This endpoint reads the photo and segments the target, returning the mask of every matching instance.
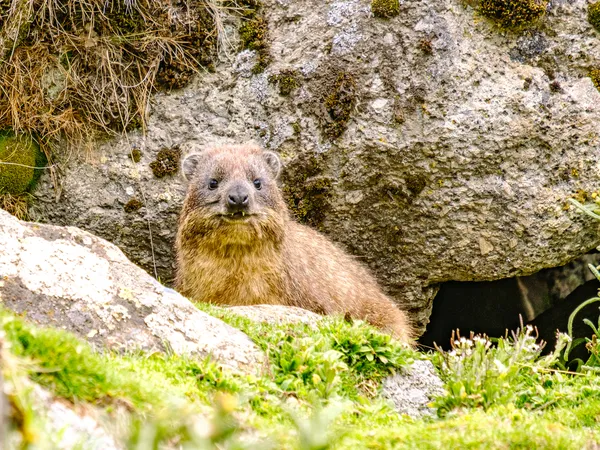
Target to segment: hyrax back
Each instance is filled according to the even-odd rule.
[[[277,304],[301,307],[322,314],[348,314],[352,317],[362,319],[391,333],[407,343],[412,333],[406,315],[382,291],[366,268],[319,233],[292,220],[277,185],[280,163],[276,155],[253,145],[213,147],[201,153],[188,156],[183,163],[183,173],[190,182],[180,218],[176,244],[178,262],[176,285],[181,293],[194,301],[231,305]]]

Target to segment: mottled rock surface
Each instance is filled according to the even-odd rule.
[[[264,355],[245,334],[202,312],[175,291],[160,284],[140,268],[131,263],[115,245],[74,227],[62,227],[21,222],[0,209],[0,301],[4,307],[24,315],[34,323],[64,328],[97,345],[117,349],[140,349],[150,351],[164,351],[169,349],[179,354],[203,356],[211,355],[223,365],[242,370],[255,371],[263,365]]]
[[[440,282],[486,280],[531,274],[543,268],[561,265],[599,244],[598,224],[576,212],[562,209],[570,196],[595,190],[600,172],[599,131],[600,95],[586,74],[600,59],[599,37],[586,20],[587,1],[550,1],[547,13],[538,25],[507,33],[476,14],[470,2],[429,0],[401,2],[400,14],[390,19],[374,18],[368,0],[264,0],[272,61],[263,74],[252,74],[256,55],[249,50],[223,61],[214,73],[201,75],[188,89],[155,96],[146,136],[134,133],[126,139],[100,144],[92,158],[68,162],[61,180],[58,203],[49,177],[42,181],[33,215],[43,221],[79,226],[113,241],[133,260],[168,283],[173,275],[172,245],[185,187],[179,177],[154,178],[149,165],[160,149],[178,146],[185,152],[209,143],[255,140],[284,157],[284,188],[296,212],[303,221],[319,228],[367,263],[399,303],[410,310],[417,328],[422,330],[430,315],[431,301]],[[273,75],[295,73],[297,87],[284,96]],[[134,197],[146,205],[135,212],[125,212],[124,205]],[[139,147],[144,155],[137,165],[128,157],[133,147]]]
[[[430,361],[418,360],[413,363],[406,373],[401,373],[384,379],[382,387],[382,395],[387,398],[393,401],[396,409],[399,413],[404,414],[417,418],[422,416],[435,414],[436,409],[429,406],[435,397],[444,394],[443,384],[436,372],[433,365]]]

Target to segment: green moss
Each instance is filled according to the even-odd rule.
[[[508,29],[519,28],[533,24],[544,15],[549,0],[482,0],[479,7],[479,12],[484,16],[495,21],[500,27]]]
[[[125,212],[130,213],[134,212],[138,210],[143,207],[143,204],[139,199],[135,198],[131,198],[124,206],[124,208]]]
[[[297,122],[295,122],[291,124],[293,130],[295,135],[299,135],[300,134],[302,129],[300,124]]]
[[[325,135],[332,140],[339,138],[345,131],[352,112],[356,103],[356,83],[351,75],[341,72],[337,77],[330,92],[326,96],[323,101],[324,106],[329,116],[323,126]]]
[[[419,195],[423,190],[427,184],[427,180],[424,176],[420,175],[410,175],[405,178],[406,185],[410,192],[415,196]]]
[[[140,161],[142,157],[142,151],[138,148],[133,148],[130,153],[130,156],[133,162],[136,163],[140,162]]]
[[[150,163],[150,166],[154,174],[157,178],[161,178],[167,175],[172,175],[178,171],[181,157],[181,150],[177,147],[172,148],[164,148],[159,151],[157,155],[156,160]]]
[[[269,76],[269,81],[278,85],[280,95],[284,96],[288,96],[291,92],[299,86],[297,72],[293,70],[284,70],[277,74]]]
[[[282,190],[288,206],[298,221],[319,228],[322,223],[329,205],[328,195],[332,184],[331,178],[323,174],[324,163],[321,157],[313,155],[301,155],[286,165],[282,178],[283,184]]]
[[[598,1],[588,5],[588,16],[587,14],[588,21],[596,30],[600,32],[600,1]]]
[[[400,4],[399,0],[371,0],[371,10],[375,17],[386,18],[390,18],[396,16],[400,13]]]
[[[591,69],[589,73],[589,76],[593,83],[596,88],[600,91],[600,67],[596,67],[596,68]]]
[[[19,195],[31,189],[35,183],[38,172],[35,168],[39,164],[43,164],[43,159],[38,145],[32,138],[23,134],[16,135],[10,131],[0,132],[0,193]]]
[[[254,1],[242,6],[247,6],[245,12],[246,20],[243,21],[239,29],[241,44],[242,49],[254,50],[257,54],[258,61],[252,69],[252,73],[257,74],[262,73],[271,61],[268,39],[268,24],[261,12],[261,3]]]

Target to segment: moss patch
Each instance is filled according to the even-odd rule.
[[[410,175],[405,178],[405,180],[407,187],[413,196],[418,196],[423,190],[427,184],[427,178],[422,175]]]
[[[137,211],[144,206],[143,205],[143,204],[139,199],[135,198],[131,198],[124,206],[124,211],[128,213],[131,213]]]
[[[600,1],[598,1],[588,5],[588,13],[587,15],[588,21],[596,30],[600,32]]]
[[[591,69],[589,73],[589,76],[593,83],[596,88],[600,91],[600,67],[596,67],[596,68]]]
[[[178,172],[181,156],[181,150],[177,147],[172,148],[164,148],[159,151],[155,160],[149,164],[154,174],[157,178],[161,178],[165,176],[174,174]]]
[[[400,13],[400,4],[399,0],[371,0],[371,10],[375,17],[384,18],[390,18],[396,16]]]
[[[323,174],[325,163],[321,156],[302,154],[286,165],[282,176],[283,188],[282,190],[288,206],[298,221],[319,228],[325,216],[325,212],[329,207],[328,194],[331,188],[332,182],[331,178]]]
[[[338,74],[332,87],[323,99],[323,104],[328,115],[325,119],[323,126],[324,133],[329,139],[334,140],[340,137],[346,129],[353,110],[356,104],[357,87],[354,78],[347,73],[343,72]]]
[[[279,90],[280,95],[285,96],[290,95],[292,91],[296,89],[299,85],[297,72],[293,70],[284,70],[277,74],[269,76],[269,81],[277,85]]]
[[[16,135],[10,131],[0,132],[0,194],[4,194],[19,195],[31,189],[36,179],[36,168],[40,162],[40,152],[39,147],[33,139],[23,134]]]
[[[268,41],[268,24],[263,14],[261,2],[257,0],[243,0],[234,4],[239,7],[244,7],[243,14],[244,20],[239,28],[239,32],[241,43],[241,48],[256,51],[258,61],[252,69],[252,73],[257,74],[262,73],[271,61],[270,48]]]
[[[140,161],[142,157],[142,151],[138,148],[133,148],[130,153],[130,156],[133,162],[136,163],[140,162]]]
[[[548,4],[548,0],[482,0],[479,7],[480,14],[496,22],[500,27],[508,29],[525,27],[534,23],[544,15]]]

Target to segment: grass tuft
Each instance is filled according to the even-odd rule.
[[[91,2],[87,0],[14,0],[10,7],[0,8],[2,27],[0,38],[3,63],[0,67],[0,127],[35,133],[45,142],[53,142],[64,135],[74,146],[90,140],[99,133],[112,135],[145,125],[150,95],[157,90],[179,89],[189,83],[191,76],[203,69],[211,70],[217,51],[219,13],[225,10],[216,7],[210,0],[178,1],[167,3],[156,0],[140,2]]]

